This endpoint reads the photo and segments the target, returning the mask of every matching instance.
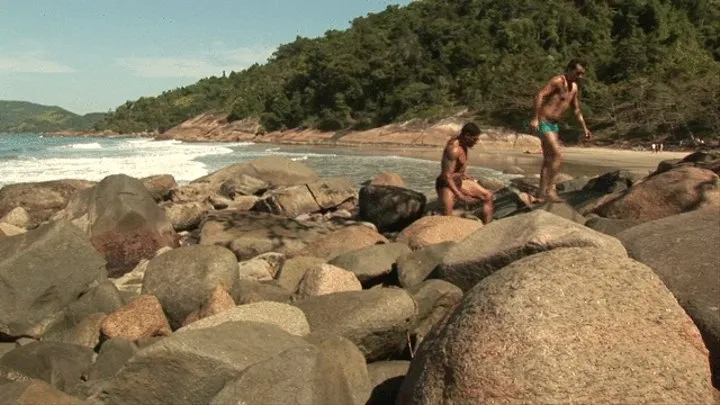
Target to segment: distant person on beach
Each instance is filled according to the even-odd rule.
[[[559,132],[558,122],[563,113],[572,105],[575,116],[583,128],[585,140],[591,139],[591,133],[584,120],[578,99],[579,85],[585,77],[587,63],[579,59],[571,59],[567,65],[564,73],[554,76],[537,95],[534,102],[535,115],[530,124],[531,128],[536,132],[541,141],[543,160],[540,173],[540,180],[538,201],[562,201],[555,190],[554,181],[556,176],[559,172],[562,158],[559,141]]]
[[[441,173],[436,179],[435,185],[439,201],[442,205],[442,211],[444,215],[452,215],[455,202],[455,199],[467,203],[483,201],[481,220],[485,223],[491,222],[493,213],[492,193],[485,189],[474,179],[466,174],[468,155],[468,150],[476,144],[481,131],[475,123],[468,123],[462,127],[460,134],[450,139],[444,149],[441,162]]]

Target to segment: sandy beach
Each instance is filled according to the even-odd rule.
[[[638,151],[597,147],[571,147],[562,148],[564,156],[561,172],[574,176],[595,176],[609,171],[618,170],[645,171],[650,172],[655,170],[661,161],[672,159],[680,159],[693,152],[668,152],[654,153]],[[538,173],[542,158],[542,154],[527,153],[517,150],[486,148],[473,148],[469,153],[471,165],[490,168],[502,171],[510,167],[519,167],[528,173]],[[442,147],[437,147],[365,145],[349,146],[343,145],[342,148],[348,148],[374,154],[381,154],[394,155],[417,158],[439,162],[442,154]],[[320,149],[337,146],[315,145]]]

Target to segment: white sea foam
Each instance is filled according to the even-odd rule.
[[[98,143],[78,143],[76,144],[72,144],[64,146],[63,147],[63,148],[74,149],[91,150],[98,149],[102,149],[102,145]]]
[[[77,156],[78,150],[71,156],[64,157],[65,153],[54,153],[46,157],[26,157],[0,162],[0,183],[5,184],[24,182],[33,182],[72,178],[98,181],[109,175],[121,173],[138,178],[159,174],[172,174],[178,182],[186,182],[208,174],[209,169],[205,164],[194,159],[207,156],[229,154],[234,152],[233,147],[249,145],[249,143],[210,144],[188,143],[173,140],[165,141],[156,141],[148,139],[135,139],[112,143],[91,143],[66,145],[73,149],[87,149],[81,156]]]

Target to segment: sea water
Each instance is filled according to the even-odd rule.
[[[268,156],[282,156],[292,160],[301,162],[315,169],[321,177],[347,176],[357,186],[382,171],[397,172],[404,178],[407,187],[422,192],[432,192],[440,167],[439,163],[421,159],[380,154],[349,148],[321,148],[305,146],[284,146],[246,142],[228,143],[188,143],[175,140],[155,140],[147,138],[119,138],[56,137],[33,134],[0,134],[0,187],[9,184],[25,182],[36,182],[61,179],[81,179],[98,181],[109,175],[121,173],[138,178],[160,174],[171,174],[181,185],[226,166]],[[513,176],[482,167],[469,167],[468,172],[474,176],[488,176],[507,180]]]

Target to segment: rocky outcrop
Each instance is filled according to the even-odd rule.
[[[21,206],[29,215],[31,219],[28,228],[32,228],[49,219],[57,212],[65,208],[72,196],[79,191],[92,187],[95,183],[90,181],[80,180],[58,180],[34,183],[22,183],[7,185],[0,189],[0,218],[12,210]]]
[[[424,211],[427,198],[424,194],[402,187],[390,186],[379,186],[369,185],[360,189],[359,196],[359,218],[363,220],[374,224],[380,232],[389,232],[400,231],[421,217]]]

